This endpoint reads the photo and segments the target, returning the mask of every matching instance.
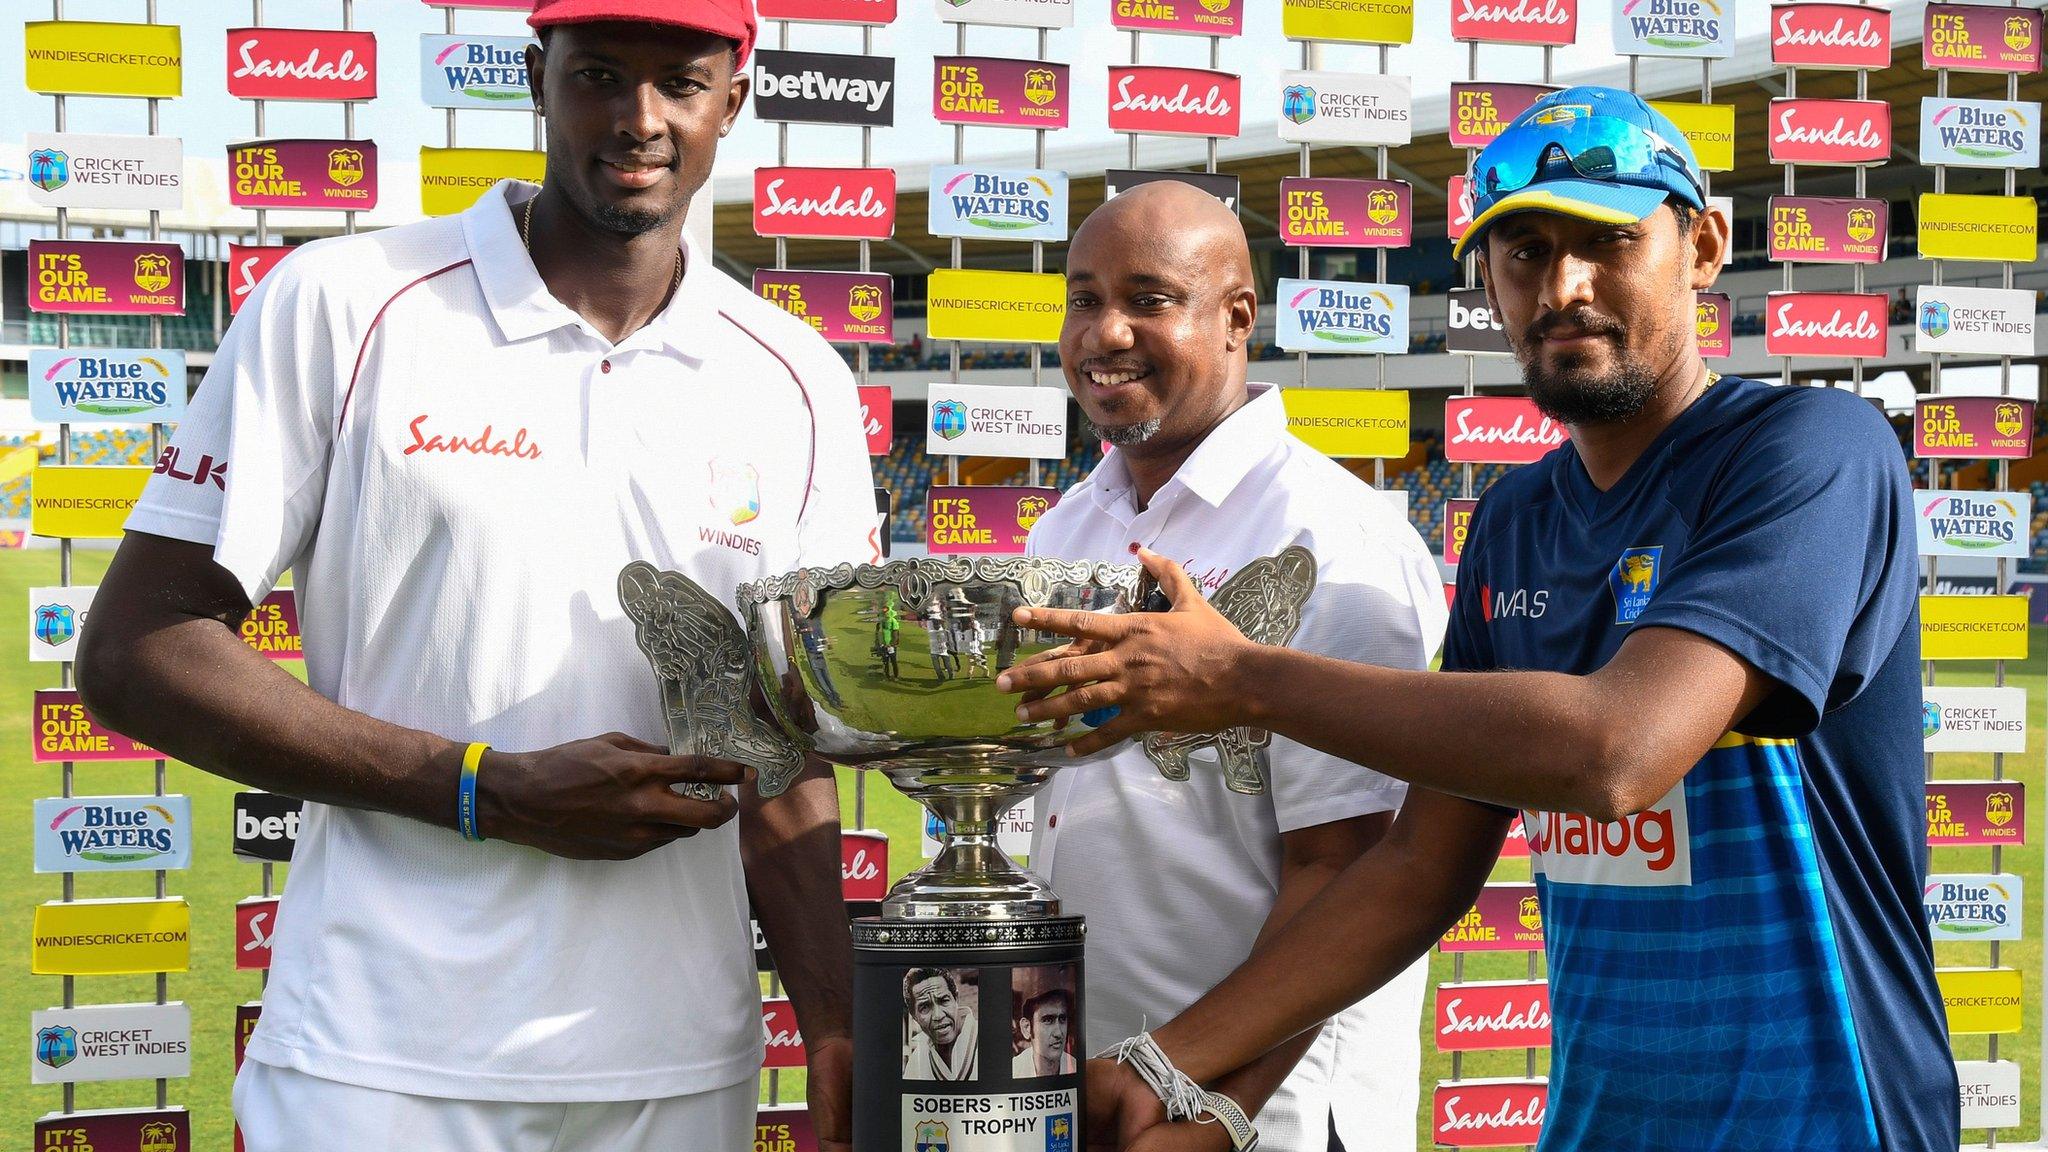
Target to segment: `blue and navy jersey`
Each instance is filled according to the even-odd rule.
[[[1799,1147],[1920,1152],[1959,1144],[1957,1085],[1920,897],[1926,865],[1916,574],[1909,483],[1896,435],[1870,403],[1838,390],[1775,387],[1724,377],[1678,418],[1609,492],[1596,490],[1570,443],[1497,482],[1479,503],[1461,565],[1443,667],[1454,670],[1527,669],[1585,675],[1603,666],[1635,629],[1679,627],[1717,641],[1776,682],[1773,692],[1651,808],[1615,823],[1564,813],[1524,812],[1546,935],[1555,1033],[1543,1149],[1682,1152]]]

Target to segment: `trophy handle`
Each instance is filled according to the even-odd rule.
[[[1301,545],[1291,545],[1274,556],[1261,557],[1244,566],[1221,585],[1209,603],[1248,638],[1257,643],[1284,645],[1299,631],[1303,609],[1317,582],[1314,554]],[[1244,727],[1206,734],[1150,733],[1142,740],[1146,753],[1167,780],[1188,780],[1190,752],[1203,747],[1214,748],[1227,789],[1254,796],[1267,790],[1261,755],[1272,739],[1269,731]]]
[[[752,644],[729,610],[702,587],[681,574],[634,561],[619,572],[618,591],[622,607],[636,625],[636,641],[659,678],[671,753],[682,755],[701,755],[739,762],[755,768],[757,790],[764,798],[779,795],[800,772],[804,761],[797,745],[758,716],[750,705]],[[677,786],[680,793],[693,799],[714,800],[718,785],[693,783]]]

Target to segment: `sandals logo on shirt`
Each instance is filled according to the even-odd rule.
[[[1616,601],[1615,624],[1633,623],[1646,608],[1661,579],[1661,545],[1636,547],[1625,549],[1610,575],[1610,586]]]

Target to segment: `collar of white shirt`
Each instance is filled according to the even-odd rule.
[[[1212,430],[1151,501],[1155,505],[1184,489],[1213,508],[1219,507],[1287,432],[1286,416],[1279,387],[1254,382],[1248,386],[1249,401]],[[1099,509],[1127,523],[1138,514],[1131,477],[1119,452],[1111,451],[1096,469],[1093,501]]]
[[[504,179],[461,215],[464,234],[481,288],[495,323],[506,340],[516,342],[566,327],[575,327],[602,343],[605,339],[577,313],[554,298],[539,275],[518,230],[517,217],[529,197],[538,193],[537,185]],[[704,322],[715,307],[712,274],[706,261],[684,236],[684,279],[663,312],[613,347],[614,351],[664,347],[694,359],[703,358],[702,334],[714,330]]]

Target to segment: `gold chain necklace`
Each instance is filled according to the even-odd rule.
[[[656,310],[656,315],[664,310],[680,286],[684,273],[684,262],[682,250],[679,246],[676,255],[675,266],[671,281],[660,305]],[[538,198],[537,194],[525,202],[518,230],[520,238],[531,259],[532,253],[530,238],[532,216],[534,205]]]

